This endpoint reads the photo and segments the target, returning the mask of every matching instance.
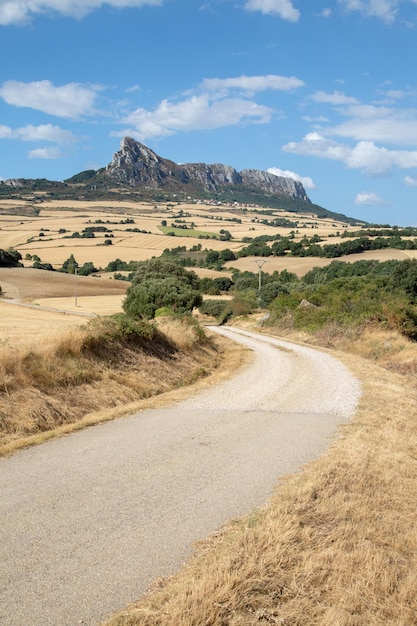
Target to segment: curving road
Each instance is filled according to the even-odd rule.
[[[235,378],[169,408],[143,411],[135,415],[97,426],[16,454],[11,459],[0,459],[0,623],[4,626],[74,626],[78,624],[93,626],[136,599],[154,578],[176,572],[191,553],[193,543],[218,529],[221,525],[265,502],[282,475],[296,471],[302,464],[321,454],[339,425],[354,413],[360,391],[358,382],[337,359],[313,349],[234,328],[212,328],[248,346],[255,353],[252,363],[238,372]]]

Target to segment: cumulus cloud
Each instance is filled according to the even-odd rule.
[[[401,0],[338,0],[341,5],[348,11],[356,11],[367,17],[375,17],[380,19],[389,24],[393,23],[397,17],[398,9]]]
[[[309,156],[314,156],[343,162],[347,157],[350,151],[348,147],[326,138],[317,132],[311,132],[306,135],[301,142],[290,142],[282,147],[285,152],[286,152]]]
[[[76,139],[72,132],[63,129],[58,126],[50,124],[36,126],[32,125],[28,125],[24,127],[13,129],[7,126],[0,126],[0,139],[15,139],[23,141],[47,141],[55,143],[64,144],[70,143],[76,141]]]
[[[304,86],[305,82],[295,77],[289,77],[276,75],[254,76],[244,76],[221,79],[219,78],[204,79],[201,85],[201,89],[209,91],[218,91],[235,89],[252,93],[268,90],[274,90],[289,91]]]
[[[301,141],[288,143],[283,147],[284,151],[338,161],[351,169],[358,169],[368,176],[386,176],[391,174],[393,170],[412,168],[416,166],[417,152],[414,148],[417,144],[417,109],[398,106],[387,106],[362,103],[354,97],[338,91],[331,93],[317,91],[308,99],[320,106],[321,116],[310,116],[309,121],[316,122],[313,131],[306,134]],[[399,100],[406,96],[405,92],[398,90],[391,93],[392,98]],[[334,112],[345,118],[339,123],[330,124],[329,119],[334,120]],[[327,118],[322,113],[328,113]]]
[[[29,151],[28,155],[31,160],[35,158],[40,159],[58,159],[62,157],[62,153],[60,149],[52,147],[48,147],[46,148],[39,148]]]
[[[285,152],[313,156],[342,162],[345,166],[351,169],[359,169],[364,173],[370,176],[385,176],[390,174],[394,168],[406,169],[417,167],[417,151],[397,150],[390,150],[384,147],[377,146],[374,142],[364,141],[359,142],[354,146],[338,143],[315,132],[307,134],[301,142],[291,142],[282,147]]]
[[[309,177],[302,176],[292,171],[288,170],[283,170],[279,168],[275,167],[267,168],[267,172],[271,173],[277,176],[288,178],[298,181],[302,183],[305,189],[315,189],[316,186],[311,178]]]
[[[358,140],[382,142],[392,145],[415,146],[417,143],[417,120],[407,119],[395,119],[394,113],[391,117],[387,115],[385,118],[381,118],[355,117],[350,120],[326,129],[326,134]]]
[[[377,193],[364,191],[357,194],[354,200],[355,204],[359,205],[368,206],[381,206],[387,204],[379,196]]]
[[[289,0],[247,0],[244,6],[248,11],[259,11],[264,14],[269,15],[276,15],[285,20],[296,22],[300,19],[300,11],[294,7],[292,2]]]
[[[21,24],[27,23],[34,15],[39,14],[57,13],[80,19],[95,10],[100,8],[105,5],[112,6],[120,9],[130,7],[140,7],[146,5],[151,5],[156,6],[161,5],[163,0],[0,0],[0,25]]]
[[[195,90],[186,92],[181,99],[164,99],[152,110],[139,108],[119,120],[126,128],[119,132],[111,134],[118,136],[129,135],[141,141],[151,138],[172,135],[181,131],[206,130],[246,124],[265,124],[270,122],[273,117],[284,117],[282,112],[254,101],[253,94],[269,90],[289,91],[304,86],[304,82],[298,78],[275,75],[255,76],[243,76],[224,78],[205,78]]]
[[[274,112],[271,108],[256,103],[251,100],[236,98],[211,99],[208,94],[200,94],[178,102],[164,100],[152,111],[140,108],[132,112],[121,121],[129,127],[116,135],[129,135],[141,141],[154,137],[172,135],[179,131],[200,130],[212,129],[244,123],[268,123],[271,119]]]
[[[407,176],[404,179],[405,186],[406,185],[412,187],[417,187],[417,177]]]
[[[353,97],[347,96],[342,92],[336,91],[331,94],[323,91],[319,91],[314,93],[311,97],[312,100],[318,103],[325,103],[335,105],[341,105],[354,104],[359,103],[357,99]]]
[[[323,135],[330,136],[337,136],[352,139],[356,141],[371,141],[388,143],[392,145],[415,146],[417,142],[417,110],[398,107],[362,103],[355,98],[340,92],[327,93],[321,91],[311,95],[311,100],[319,104],[329,105],[343,117],[347,119],[339,124],[320,129]],[[406,96],[404,91],[390,92],[398,98]]]
[[[63,118],[74,119],[79,119],[80,117],[94,113],[93,107],[99,87],[88,87],[75,83],[71,83],[61,86],[54,86],[49,80],[38,81],[27,83],[11,80],[5,82],[0,88],[0,97],[9,105],[20,107],[27,107]]]

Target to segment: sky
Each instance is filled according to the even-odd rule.
[[[0,0],[0,178],[43,178],[62,181],[86,169],[97,169],[109,163],[125,135],[140,141],[161,156],[179,163],[223,163],[238,169],[258,169],[301,180],[312,202],[333,211],[376,224],[417,225],[417,0],[106,0]]]

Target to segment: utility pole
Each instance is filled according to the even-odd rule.
[[[75,307],[77,307],[77,273],[78,265],[79,264],[75,263],[74,268],[74,287],[75,303]]]
[[[253,261],[258,265],[259,284],[259,288],[258,286],[259,291],[261,290],[262,282],[262,274],[261,270],[263,266],[267,261],[258,259],[258,260]]]

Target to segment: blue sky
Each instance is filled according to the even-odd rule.
[[[238,169],[255,168],[301,179],[312,201],[328,209],[375,223],[417,225],[417,8],[417,0],[106,0],[0,0],[0,178],[46,178],[60,181],[83,170],[100,168],[110,161],[123,136],[131,136],[174,162],[225,163]]]

